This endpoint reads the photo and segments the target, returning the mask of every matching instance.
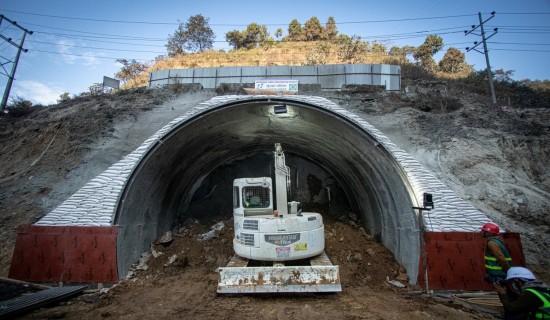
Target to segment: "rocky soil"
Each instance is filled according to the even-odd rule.
[[[210,230],[210,226],[188,219],[174,231],[174,240],[168,245],[157,245],[136,265],[132,275],[111,289],[83,295],[70,301],[24,315],[24,319],[94,319],[105,318],[140,319],[144,318],[233,319],[247,317],[305,319],[399,319],[405,314],[412,319],[438,318],[461,319],[491,319],[495,316],[467,303],[467,309],[455,300],[421,294],[421,288],[393,286],[388,280],[401,279],[402,270],[389,251],[374,241],[357,225],[326,219],[327,251],[333,262],[339,264],[344,290],[338,294],[267,295],[253,296],[217,296],[216,291],[217,275],[214,269],[225,264],[231,255],[232,223],[225,217],[218,217],[226,225],[217,238],[201,242],[197,236]],[[323,96],[363,117],[430,170],[447,185],[507,230],[520,233],[528,266],[543,280],[550,283],[549,262],[544,250],[550,246],[548,210],[550,195],[550,111],[542,108],[504,110],[490,105],[485,97],[459,94],[451,91],[406,94],[330,91],[307,92],[303,94]],[[207,90],[183,90],[176,88],[149,90],[140,88],[113,95],[79,98],[16,118],[5,115],[0,117],[0,191],[0,240],[3,248],[0,252],[0,276],[7,277],[18,224],[33,224],[94,177],[137,147],[154,132],[179,115],[219,93]]]

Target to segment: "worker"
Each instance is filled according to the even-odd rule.
[[[511,267],[507,273],[506,282],[506,287],[499,283],[493,283],[498,293],[505,310],[505,319],[550,319],[550,289],[548,285],[541,281],[536,279],[534,275],[529,269],[522,267]],[[516,298],[510,296],[510,286],[518,289]]]
[[[250,201],[252,196],[252,192],[248,191],[245,194],[244,200],[244,204],[243,202],[245,208],[248,208],[250,205]]]
[[[481,229],[482,238],[487,238],[485,246],[485,264],[486,274],[484,279],[492,283],[506,279],[507,272],[512,265],[512,260],[508,250],[505,245],[503,238],[499,234],[499,226],[493,223],[485,223]]]
[[[244,207],[247,208],[254,208],[261,207],[261,199],[259,196],[255,195],[250,191],[247,191],[245,195],[244,202]]]

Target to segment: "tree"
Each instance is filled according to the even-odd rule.
[[[416,48],[413,54],[413,58],[420,63],[421,66],[428,70],[432,70],[435,66],[435,61],[433,60],[433,56],[442,49],[443,45],[443,39],[436,35],[429,35],[423,44]]]
[[[262,44],[263,42],[268,40],[270,35],[265,25],[259,25],[256,23],[250,23],[244,32],[244,39],[246,48],[251,49],[256,47]]]
[[[317,17],[313,16],[309,20],[305,22],[304,27],[304,31],[306,38],[306,40],[311,41],[323,40],[327,38],[326,33],[324,28],[321,24]]]
[[[383,44],[379,43],[375,43],[372,45],[371,52],[376,54],[385,55],[386,53],[386,46]]]
[[[403,48],[395,46],[392,46],[390,49],[388,54],[391,56],[398,57],[399,59],[400,60],[404,60],[406,56],[406,53]]]
[[[514,81],[512,77],[515,71],[511,70],[497,69],[498,70],[494,70],[493,75],[494,80],[497,82],[504,83],[513,83]]]
[[[139,75],[144,72],[149,68],[148,64],[138,62],[134,59],[130,60],[124,59],[117,59],[116,62],[122,64],[123,66],[120,71],[115,74],[115,77],[121,80],[126,83],[131,80],[135,78]]]
[[[71,99],[70,94],[67,92],[65,92],[61,94],[58,99],[57,102],[60,103],[67,101]]]
[[[339,47],[338,55],[341,60],[346,63],[354,63],[360,59],[368,50],[368,46],[367,42],[362,41],[361,37],[354,35],[351,37],[341,34],[338,38]]]
[[[246,48],[247,49],[252,49],[263,44],[267,44],[267,42],[273,42],[273,38],[270,38],[269,33],[265,25],[259,25],[256,23],[250,23],[244,31],[233,30],[226,33],[226,41],[232,46],[236,49]]]
[[[102,93],[103,93],[103,87],[102,83],[94,83],[88,87],[89,91],[90,91],[90,95],[98,95]]]
[[[415,50],[417,49],[414,46],[406,45],[402,47],[403,52],[404,52],[406,57],[410,55],[413,55]]]
[[[325,30],[327,38],[327,39],[331,40],[335,38],[338,34],[338,29],[337,31],[336,23],[334,17],[330,16],[327,21],[326,25],[325,26]]]
[[[15,98],[10,98],[10,101],[6,107],[6,109],[9,115],[13,117],[18,117],[26,115],[31,113],[38,109],[34,106],[32,102],[20,96],[16,96]]]
[[[286,38],[286,40],[291,41],[302,41],[306,40],[305,32],[304,31],[301,24],[299,23],[297,19],[293,19],[289,25],[288,30],[288,34]]]
[[[239,49],[244,48],[244,36],[240,31],[236,30],[234,30],[227,32],[225,36],[227,43],[235,49]]]
[[[281,37],[282,37],[283,32],[282,28],[277,28],[277,29],[274,35],[277,39]]]
[[[201,52],[205,50],[213,48],[213,42],[215,38],[215,35],[209,25],[209,18],[206,18],[200,14],[190,17],[186,23],[180,22],[178,29],[168,39],[167,47],[168,55],[172,57],[186,52],[183,50],[188,50],[192,52]]]
[[[465,60],[465,54],[458,49],[452,47],[447,50],[444,56],[439,62],[439,66],[440,70],[445,72],[454,74],[460,72],[463,68]]]

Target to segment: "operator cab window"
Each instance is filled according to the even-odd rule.
[[[270,189],[259,186],[248,186],[243,188],[243,206],[246,208],[268,208],[270,205],[270,197],[269,195]]]
[[[239,188],[235,186],[234,188],[233,186],[233,202],[234,208],[238,208],[240,206],[239,197]]]

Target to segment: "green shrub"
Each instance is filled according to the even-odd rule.
[[[22,97],[17,96],[17,97],[12,99],[11,103],[10,103],[6,106],[7,114],[12,117],[21,117],[29,114],[33,112],[39,108],[35,107],[32,102],[28,100],[26,100]]]

